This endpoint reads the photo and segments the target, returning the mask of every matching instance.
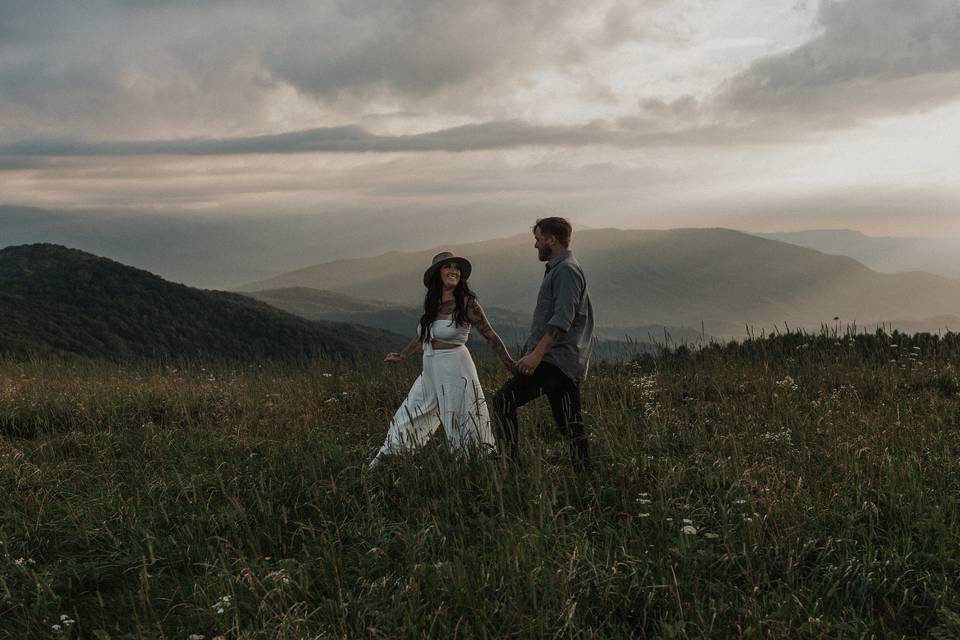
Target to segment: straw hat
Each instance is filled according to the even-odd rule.
[[[435,272],[440,269],[442,265],[452,262],[457,263],[460,269],[462,281],[469,278],[472,268],[471,263],[464,258],[455,256],[454,254],[448,251],[444,251],[434,256],[431,265],[424,273],[423,281],[425,286],[429,287],[432,278]]]

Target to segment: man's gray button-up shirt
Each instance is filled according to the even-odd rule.
[[[543,281],[540,288],[533,316],[530,335],[525,346],[525,353],[531,353],[551,325],[563,330],[564,334],[545,355],[542,361],[556,366],[575,382],[580,383],[586,376],[593,345],[594,316],[586,282],[581,266],[569,250],[547,262]]]

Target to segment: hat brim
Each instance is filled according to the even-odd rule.
[[[472,266],[470,262],[464,258],[454,256],[442,260],[431,266],[424,272],[423,281],[425,286],[429,288],[431,280],[435,272],[439,270],[443,265],[452,262],[457,263],[460,268],[461,276],[462,281],[468,279],[472,271]]]

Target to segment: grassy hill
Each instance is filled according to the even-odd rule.
[[[63,353],[114,359],[154,357],[199,357],[295,359],[319,356],[345,357],[396,346],[399,338],[378,330],[328,323],[310,322],[244,296],[231,293],[195,289],[165,281],[157,276],[101,257],[56,245],[39,244],[9,247],[0,251],[0,353],[21,354]]]
[[[5,638],[505,638],[956,638],[960,632],[960,529],[958,336],[791,335],[596,367],[582,388],[595,462],[591,473],[575,474],[543,400],[521,410],[521,454],[516,461],[458,460],[444,452],[442,433],[419,452],[371,475],[363,468],[382,442],[391,416],[419,371],[415,363],[358,367],[322,361],[312,366],[226,367],[201,363],[176,369],[96,362],[0,361],[0,483],[8,489],[0,506],[0,637]],[[497,388],[505,376],[495,362],[478,363],[483,389]]]
[[[597,314],[598,326],[609,329],[650,325],[700,327],[701,320],[708,335],[741,335],[745,326],[817,326],[834,318],[866,325],[894,320],[920,321],[930,317],[960,314],[960,281],[924,273],[881,274],[851,259],[724,229],[683,229],[659,231],[583,230],[574,235],[573,249],[584,266]],[[392,252],[375,258],[335,261],[292,272],[243,287],[247,291],[280,287],[309,287],[409,306],[421,296],[420,275],[438,248],[417,252]],[[487,304],[528,314],[543,272],[529,237],[525,236],[455,246],[450,249],[471,259],[475,268],[470,282]]]

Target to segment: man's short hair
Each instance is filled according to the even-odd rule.
[[[556,238],[559,243],[565,248],[569,246],[570,240],[572,233],[572,226],[565,218],[559,217],[547,217],[537,220],[533,228],[534,231],[539,228],[541,235],[550,235]]]

